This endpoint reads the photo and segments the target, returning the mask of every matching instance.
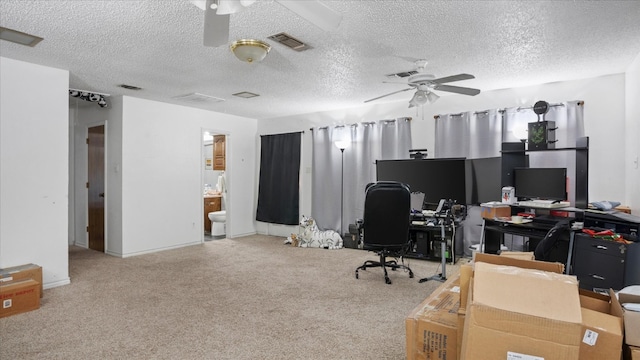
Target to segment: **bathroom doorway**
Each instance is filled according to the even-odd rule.
[[[202,185],[201,189],[203,196],[203,241],[207,241],[225,238],[228,234],[229,215],[228,211],[229,197],[228,185],[229,179],[228,173],[229,169],[229,153],[228,151],[229,135],[215,130],[203,129],[202,134]]]

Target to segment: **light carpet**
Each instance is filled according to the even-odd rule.
[[[283,244],[284,238],[260,235],[211,241],[203,244],[123,259],[72,246],[69,253],[71,284],[46,290],[39,310],[0,319],[0,359],[21,359],[405,359],[405,317],[441,283],[436,281],[418,282],[420,278],[429,277],[439,272],[439,262],[408,260],[416,276],[412,280],[405,271],[389,271],[393,285],[385,284],[381,268],[360,271],[360,279],[355,279],[354,270],[366,260],[377,260],[375,253],[353,249],[329,250],[291,247]],[[458,273],[459,264],[446,267],[449,276]]]

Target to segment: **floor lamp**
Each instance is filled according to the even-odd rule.
[[[336,140],[333,144],[340,149],[341,153],[341,198],[340,221],[340,236],[343,237],[344,235],[343,224],[344,192],[344,150],[350,145],[350,141],[344,140]]]

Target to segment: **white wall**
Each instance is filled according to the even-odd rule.
[[[328,125],[399,118],[407,116],[412,117],[412,147],[429,149],[429,157],[433,157],[434,145],[434,115],[520,106],[530,106],[540,99],[553,103],[574,100],[584,100],[585,133],[590,139],[589,200],[611,200],[623,202],[628,201],[625,195],[625,177],[624,173],[625,151],[623,134],[625,133],[625,73],[588,79],[545,84],[520,88],[486,91],[474,97],[460,96],[443,96],[435,103],[419,109],[407,109],[409,97],[401,101],[364,105],[360,107],[262,120],[258,124],[259,135],[298,131],[305,131],[303,139],[303,152],[301,172],[301,214],[310,214],[311,206],[311,136],[310,127]],[[286,227],[258,223],[257,228],[258,232],[284,236],[297,231],[296,227]],[[601,169],[616,169],[618,175],[614,176]]]
[[[626,117],[625,134],[626,140],[625,147],[626,157],[625,162],[626,196],[625,203],[629,205],[632,209],[633,214],[640,215],[640,145],[638,144],[640,140],[640,53],[626,71],[625,82],[626,108]]]
[[[0,267],[9,267],[32,262],[43,267],[43,284],[46,289],[70,283],[68,269],[68,215],[69,123],[68,100],[69,71],[51,68],[0,57],[0,255]]]
[[[228,210],[231,215],[227,222],[227,237],[235,237],[255,233],[254,219],[255,215],[255,155],[257,120],[186,107],[129,97],[123,97],[122,135],[122,162],[120,170],[122,174],[122,256],[128,256],[186,245],[200,243],[203,235],[202,162],[202,130],[206,129],[227,134],[227,162]],[[106,173],[115,173],[117,165],[110,164]]]

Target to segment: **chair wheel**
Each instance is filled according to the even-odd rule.
[[[391,280],[387,277],[385,277],[385,280],[386,284],[391,284]]]
[[[394,267],[391,268],[392,271],[396,271],[396,268]]]
[[[411,272],[409,275],[410,278],[414,278],[414,274]]]
[[[356,271],[355,276],[355,278],[358,279],[359,277],[358,273]]]

